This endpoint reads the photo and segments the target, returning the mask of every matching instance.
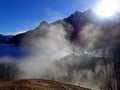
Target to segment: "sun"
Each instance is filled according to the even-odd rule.
[[[110,17],[115,14],[115,12],[119,11],[118,10],[118,5],[119,7],[118,2],[118,0],[101,0],[97,6],[96,8],[96,12],[99,16],[104,17]]]

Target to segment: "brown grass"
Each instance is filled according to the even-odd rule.
[[[61,83],[56,81],[46,80],[38,79],[34,80],[30,79],[29,80],[25,79],[27,80],[20,80],[6,81],[0,81],[0,90],[92,90],[90,89],[84,88],[79,86],[69,85],[71,84]]]

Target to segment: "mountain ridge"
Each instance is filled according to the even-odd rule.
[[[120,20],[118,19],[120,15],[118,12],[115,17],[107,18],[103,18],[105,19],[98,17],[90,8],[89,10],[82,12],[76,11],[68,17],[61,20],[58,20],[52,23],[50,23],[50,24],[45,21],[41,22],[39,26],[34,29],[29,31],[25,33],[18,34],[12,37],[14,38],[10,39],[8,43],[16,44],[21,45],[25,42],[28,41],[26,42],[32,42],[29,40],[33,40],[31,39],[36,38],[45,37],[45,35],[48,31],[49,27],[52,25],[59,25],[63,26],[65,31],[68,34],[64,37],[67,37],[68,40],[72,41],[76,40],[81,37],[79,34],[84,27],[85,26],[89,25],[90,24],[94,25],[94,27],[99,27],[102,31],[103,33],[108,32],[108,33],[113,31],[111,30],[116,27],[119,27],[120,23]],[[26,41],[24,41],[25,39]]]

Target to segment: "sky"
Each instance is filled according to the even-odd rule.
[[[38,25],[39,25],[41,21],[53,22],[59,19],[62,19],[67,17],[76,11],[80,11],[82,12],[87,10],[90,9],[94,10],[96,4],[98,0],[0,0],[0,33],[3,34],[15,34],[23,32],[29,30],[33,29]]]

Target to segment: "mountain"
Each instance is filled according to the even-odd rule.
[[[63,50],[62,49],[66,50],[66,48],[64,49],[64,45],[63,44],[67,45],[69,47],[73,49],[72,50],[68,50],[69,54],[62,57],[58,59],[60,60],[52,60],[54,61],[52,65],[56,69],[50,68],[48,68],[45,72],[45,78],[50,78],[53,80],[63,81],[70,82],[74,82],[81,85],[86,85],[86,87],[89,83],[91,88],[94,85],[99,85],[97,87],[105,87],[105,90],[107,90],[106,87],[109,84],[113,83],[113,87],[119,86],[120,76],[120,72],[119,74],[120,68],[120,18],[120,14],[116,13],[113,17],[106,18],[102,18],[96,15],[93,11],[89,9],[88,11],[82,12],[77,11],[72,14],[68,17],[61,20],[58,20],[52,23],[48,23],[45,21],[41,22],[39,26],[34,29],[24,33],[18,34],[14,36],[6,42],[12,44],[16,44],[16,46],[20,45],[21,46],[29,46],[34,45],[34,43],[38,44],[39,47],[40,45],[40,52],[42,52],[43,53],[47,50],[48,51],[45,55],[49,54],[53,57],[57,54],[57,56],[62,56],[58,53],[57,53],[56,52],[56,47],[58,52]],[[43,82],[36,83],[36,81],[27,80],[23,81],[24,80],[20,81],[13,81],[7,82],[8,88],[15,83],[18,83],[18,86],[22,84],[23,85],[24,83],[30,86],[34,85],[33,81],[37,85],[41,84]],[[6,82],[0,82],[0,84],[7,88],[6,83]],[[62,37],[64,37],[65,41],[70,42],[66,44],[63,39]],[[18,54],[12,49],[14,55]],[[37,52],[36,49],[39,49],[35,47],[32,48]],[[24,51],[21,52],[23,52],[28,51],[25,53],[29,53],[28,49]],[[6,77],[5,76],[3,72],[3,76],[1,73],[1,77]],[[59,38],[60,37],[57,43],[57,41],[58,40],[53,38]],[[10,69],[10,77],[12,73]],[[48,85],[48,83],[44,83],[44,85]],[[56,84],[55,87],[59,85],[61,84]],[[50,83],[54,84],[52,80]],[[27,88],[31,89],[31,87],[25,87]],[[111,82],[111,81],[116,80],[115,82]],[[65,88],[60,88],[60,90],[64,89]],[[39,55],[43,55],[43,54],[39,53]],[[20,86],[22,87],[20,88],[24,88],[24,86]],[[48,90],[50,89],[46,88],[44,89]],[[60,72],[59,75],[56,73]],[[11,46],[9,50],[11,51]],[[52,48],[54,50],[51,50],[51,46]],[[101,82],[103,86],[100,85]],[[45,49],[43,52],[42,49]],[[55,71],[56,72],[51,72],[51,71]],[[13,70],[13,74],[15,73]],[[106,75],[108,76],[110,77],[106,77]],[[120,90],[120,89],[116,89],[116,90]],[[57,71],[54,70],[57,69]],[[50,49],[49,47],[50,44]],[[31,63],[30,66],[31,68]],[[75,89],[70,89],[73,90]]]
[[[74,29],[78,30],[81,29],[82,26],[87,22],[94,22],[94,15],[96,17],[95,13],[90,10],[88,10],[82,13],[78,11],[77,11],[71,15],[67,18],[64,19],[65,21],[71,23],[69,24],[73,24],[71,25],[75,28]]]
[[[120,35],[119,36],[120,30],[120,14],[118,13],[116,13],[114,17],[108,18],[102,18],[96,15],[93,11],[89,9],[90,10],[84,11],[86,12],[81,12],[77,11],[68,17],[63,19],[64,20],[59,20],[50,24],[49,24],[45,21],[41,22],[39,26],[33,30],[28,31],[28,32],[15,35],[12,39],[9,40],[9,43],[21,45],[31,45],[31,42],[34,41],[35,38],[40,38],[45,37],[49,30],[49,27],[52,25],[59,25],[63,26],[64,29],[67,34],[65,37],[73,43],[78,43],[78,42],[83,44],[84,43],[88,42],[89,39],[82,38],[83,32],[87,32],[85,30],[86,28],[84,27],[90,27],[87,33],[91,35],[88,36],[90,36],[95,33],[99,32],[103,34],[101,36],[99,33],[97,37],[99,42],[111,42],[109,41],[118,39],[119,41]],[[101,30],[98,30],[99,28]],[[96,28],[97,30],[95,30]],[[92,29],[94,30],[91,30]]]
[[[71,34],[72,29],[73,30],[71,25],[68,24],[70,23],[68,23],[63,20],[59,20],[53,23],[49,24],[45,21],[41,22],[40,25],[33,30],[28,31],[28,32],[15,35],[12,39],[10,39],[8,43],[12,44],[10,43],[14,44],[21,45],[31,45],[32,43],[32,41],[36,40],[34,39],[45,38],[48,32],[49,32],[49,28],[53,28],[50,26],[54,26],[57,25],[55,26],[59,25],[63,26],[68,34],[67,33],[66,39],[67,38],[71,35],[68,35]]]
[[[13,36],[1,35],[0,33],[0,44],[3,43],[7,43],[12,37]]]

